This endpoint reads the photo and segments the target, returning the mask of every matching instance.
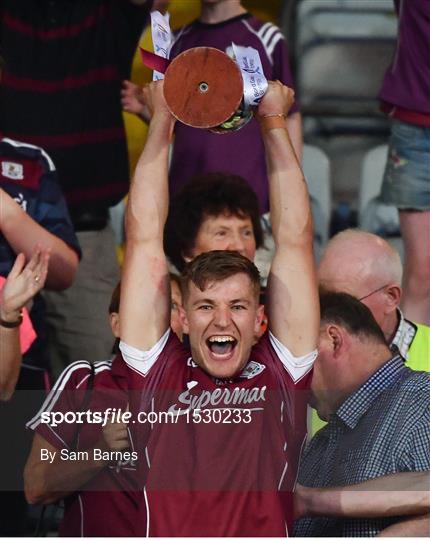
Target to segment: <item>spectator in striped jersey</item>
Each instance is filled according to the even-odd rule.
[[[1,44],[6,62],[0,100],[0,128],[9,137],[45,148],[53,158],[58,175],[82,249],[82,260],[73,286],[67,291],[46,293],[45,298],[50,336],[49,352],[57,375],[64,367],[78,358],[91,357],[93,361],[104,360],[110,352],[112,345],[110,329],[105,316],[111,292],[120,277],[114,238],[109,222],[109,207],[116,204],[126,195],[129,185],[129,171],[124,127],[118,97],[122,80],[129,76],[132,59],[152,5],[152,0],[3,0],[0,4],[0,24]]]
[[[11,271],[17,254],[22,253],[29,260],[37,244],[51,251],[45,287],[59,290],[69,287],[72,283],[78,266],[80,251],[63,196],[57,183],[55,167],[47,154],[40,148],[4,138],[0,140],[0,275],[6,277]],[[21,473],[31,442],[22,426],[38,408],[48,383],[49,363],[44,304],[40,294],[36,294],[29,312],[37,337],[22,357],[22,362],[18,362],[20,356],[13,361],[13,369],[2,382],[5,386],[5,397],[10,399],[0,407],[0,422],[15,445],[1,445],[0,462],[6,465],[0,468],[0,535],[23,535],[27,532],[25,528],[26,503],[24,498]],[[10,313],[1,315],[5,323],[20,323],[20,319]],[[14,330],[3,328],[1,344],[4,348],[3,334]]]
[[[35,293],[39,292],[42,284],[52,289],[59,290],[70,287],[75,277],[80,255],[80,249],[70,219],[63,195],[57,183],[56,171],[51,159],[41,148],[2,137],[0,141],[0,276],[5,277],[12,273],[11,277],[16,285],[19,278],[16,273],[23,263],[23,257],[31,261],[20,277],[30,274],[35,263],[31,257],[37,245],[44,251],[50,250],[49,267],[35,265],[39,273],[35,274]],[[0,423],[14,442],[13,446],[3,444],[0,454],[0,461],[3,465],[0,470],[0,536],[21,535],[26,534],[26,505],[23,493],[21,473],[31,443],[21,427],[40,405],[40,393],[45,391],[48,381],[49,362],[44,315],[44,305],[40,294],[35,294],[30,311],[31,322],[37,335],[22,356],[19,348],[17,327],[21,325],[22,320],[16,309],[8,309],[3,295],[0,317],[2,354],[8,354],[7,358],[2,357],[1,388],[1,398],[9,401],[0,407]],[[17,268],[13,263],[18,254]]]

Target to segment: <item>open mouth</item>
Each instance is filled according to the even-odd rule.
[[[210,351],[215,357],[224,358],[230,356],[236,346],[238,342],[234,337],[225,335],[221,336],[212,336],[207,339],[206,343]]]

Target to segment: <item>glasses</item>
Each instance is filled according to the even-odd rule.
[[[382,291],[384,289],[389,285],[387,284],[384,285],[374,290],[366,295],[357,299],[360,301],[361,301],[377,293],[378,292]]]

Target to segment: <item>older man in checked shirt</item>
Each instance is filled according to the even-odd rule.
[[[316,434],[306,449],[300,467],[299,482],[305,486],[323,488],[334,486],[347,486],[392,473],[430,471],[430,379],[428,373],[413,371],[405,366],[400,354],[393,354],[387,346],[382,332],[368,309],[358,300],[344,293],[326,293],[321,300],[321,328],[319,344],[319,355],[314,365],[314,373],[311,387],[313,404],[322,419],[328,421],[327,425]],[[387,536],[425,536],[429,533],[430,522],[428,518],[417,518],[404,521],[398,517],[371,519],[357,519],[314,517],[298,520],[295,529],[295,536],[374,536],[382,532]]]

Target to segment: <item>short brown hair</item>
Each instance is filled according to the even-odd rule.
[[[191,282],[202,291],[205,289],[210,282],[215,282],[222,281],[237,274],[244,274],[248,276],[254,289],[255,294],[258,299],[260,292],[260,275],[258,270],[254,263],[236,251],[218,250],[202,253],[186,264],[181,275],[181,289],[184,299],[187,295],[189,282]]]

